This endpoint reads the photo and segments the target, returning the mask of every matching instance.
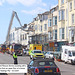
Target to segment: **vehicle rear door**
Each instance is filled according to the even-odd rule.
[[[47,62],[42,61],[40,62],[38,62],[39,67],[38,68],[40,73],[52,73],[56,72],[56,69],[57,67],[54,62],[46,61]]]

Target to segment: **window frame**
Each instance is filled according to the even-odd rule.
[[[48,27],[52,27],[52,19],[50,19],[52,18],[48,19]]]
[[[53,26],[56,25],[57,25],[57,16],[53,16]]]
[[[65,49],[65,54],[68,54],[67,49]]]
[[[52,40],[52,32],[50,32],[52,31],[48,32],[48,36],[49,40]]]
[[[47,28],[47,24],[44,24],[44,29],[46,32]]]
[[[71,15],[72,22],[70,23],[74,24],[74,14]]]
[[[27,40],[27,34],[25,34],[25,40]]]
[[[40,27],[40,31],[42,32],[42,24]]]
[[[74,34],[74,30],[72,30],[71,33],[71,41],[74,42],[74,38],[75,38]]]
[[[64,28],[60,28],[59,31],[59,38],[60,40],[65,39],[65,30],[64,32],[61,30],[65,29],[64,30],[66,29]],[[64,39],[63,37],[64,34]]]
[[[75,0],[74,1],[74,10],[75,8]]]
[[[61,5],[64,4],[64,0],[61,0]]]
[[[72,0],[69,4],[69,10],[72,11]]]
[[[35,26],[35,30],[37,31],[38,30],[38,26],[36,24]]]
[[[53,30],[53,40],[57,40],[57,36],[56,38],[57,33],[57,29],[55,30]]]
[[[65,20],[65,10],[63,9],[61,10],[59,10],[59,21],[64,20]]]

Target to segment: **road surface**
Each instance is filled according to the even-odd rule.
[[[68,64],[64,64],[64,62],[59,62],[55,61],[55,62],[59,68],[61,72],[61,75],[75,75],[75,65]],[[4,54],[0,53],[0,64],[13,64],[14,62],[13,57],[9,54]],[[18,56],[18,63],[21,64],[27,64],[31,61],[30,60],[29,56]],[[7,74],[10,75],[25,75],[23,74]]]

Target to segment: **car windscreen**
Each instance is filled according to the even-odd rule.
[[[14,48],[16,50],[22,50],[22,46],[20,45],[15,45]]]
[[[53,53],[49,53],[52,54],[53,56]]]
[[[72,52],[73,56],[75,56],[75,52]]]
[[[41,51],[34,51],[34,53],[41,53]]]
[[[23,51],[27,51],[29,50],[25,50]]]
[[[46,54],[46,52],[41,52],[44,54]]]
[[[54,62],[50,61],[39,61],[38,64],[38,66],[56,66]]]

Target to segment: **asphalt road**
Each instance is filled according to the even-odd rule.
[[[55,61],[55,62],[59,68],[61,72],[61,75],[75,75],[75,65],[68,64],[64,64],[64,62],[59,62]],[[0,64],[13,64],[14,62],[13,57],[9,54],[4,54],[0,53]],[[30,58],[27,56],[18,56],[18,63],[21,64],[28,64],[30,62]],[[10,75],[25,75],[23,74],[7,74]],[[1,73],[0,75],[2,75]]]

